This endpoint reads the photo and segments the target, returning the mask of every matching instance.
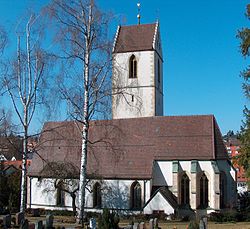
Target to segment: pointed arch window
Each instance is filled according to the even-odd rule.
[[[93,207],[96,208],[101,208],[102,201],[101,196],[101,186],[99,182],[96,182],[93,187]]]
[[[190,181],[189,178],[186,173],[184,173],[181,178],[180,185],[180,204],[183,205],[189,205],[190,203],[189,192],[190,188],[189,185]]]
[[[207,208],[208,206],[208,180],[205,174],[203,172],[203,174],[200,178],[200,207],[203,208]]]
[[[63,188],[63,181],[59,181],[58,185],[57,183],[56,196],[56,202],[57,206],[65,206],[65,192],[63,190],[64,186]]]
[[[141,186],[138,181],[134,182],[131,186],[130,191],[130,199],[131,209],[136,210],[140,210],[141,208]]]
[[[129,78],[137,78],[137,61],[135,55],[132,55],[129,60]]]

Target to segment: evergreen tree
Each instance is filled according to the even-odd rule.
[[[249,110],[246,106],[244,110],[245,121],[241,129],[240,138],[241,141],[240,154],[237,159],[240,166],[241,165],[245,169],[247,178],[250,178],[250,112]],[[248,28],[242,28],[238,33],[237,37],[240,39],[240,50],[242,54],[245,58],[250,56],[250,29]],[[248,66],[241,74],[244,80],[243,86],[244,92],[247,98],[250,99],[250,87],[249,83],[250,75],[250,66]],[[247,7],[247,11],[246,15],[249,21],[250,19],[250,4],[248,4]]]

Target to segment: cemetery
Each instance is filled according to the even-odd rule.
[[[99,219],[104,217],[105,212],[101,217],[97,215],[98,214],[90,216],[92,218],[88,218],[84,224],[84,228],[93,229],[137,229],[208,229],[224,229],[228,228],[233,229],[235,228],[248,229],[250,228],[250,222],[228,222],[224,223],[212,222],[206,217],[204,217],[199,220],[186,221],[176,220],[172,220],[168,217],[164,219],[159,214],[159,219],[153,215],[149,216],[144,215],[127,217],[119,217],[112,222],[110,215],[108,220],[103,224]],[[75,228],[78,229],[83,228],[75,222],[75,216],[64,216],[54,215],[53,211],[49,212],[45,215],[40,215],[39,209],[35,209],[30,213],[25,214],[21,212],[14,214],[9,214],[0,216],[0,227],[5,229],[9,228],[32,229],[61,229],[66,228],[71,229]],[[107,209],[106,209],[109,213],[109,214],[113,213]]]

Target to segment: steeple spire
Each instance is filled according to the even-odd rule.
[[[140,17],[141,19],[140,10],[140,2],[137,3],[138,11],[137,17],[138,19],[138,25],[140,25]]]

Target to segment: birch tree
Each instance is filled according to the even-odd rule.
[[[56,21],[58,30],[56,38],[56,41],[60,42],[60,53],[55,55],[62,61],[62,67],[60,73],[60,79],[58,83],[61,96],[67,103],[70,118],[82,123],[81,133],[82,141],[81,161],[80,172],[78,214],[78,221],[83,224],[85,214],[84,210],[85,204],[85,189],[87,177],[87,156],[89,140],[88,136],[89,132],[89,123],[91,119],[104,117],[102,116],[107,113],[106,107],[110,107],[111,85],[111,43],[108,39],[107,33],[108,31],[109,15],[101,12],[97,7],[93,1],[84,0],[68,1],[54,0],[52,4],[49,8],[50,13],[52,17]]]
[[[27,193],[26,187],[27,185],[27,155],[28,151],[27,147],[29,136],[29,129],[36,110],[38,105],[40,105],[43,99],[43,95],[45,91],[44,82],[45,63],[47,60],[45,53],[41,48],[40,41],[42,35],[41,28],[41,24],[37,25],[40,20],[39,16],[32,14],[25,24],[20,22],[17,28],[18,32],[16,32],[17,40],[17,52],[14,61],[8,61],[8,73],[3,77],[4,85],[8,94],[16,114],[19,120],[22,131],[23,142],[22,151],[22,164],[21,187],[21,196],[20,211],[23,213],[26,207]]]

